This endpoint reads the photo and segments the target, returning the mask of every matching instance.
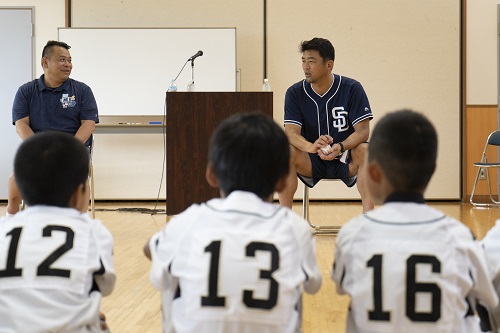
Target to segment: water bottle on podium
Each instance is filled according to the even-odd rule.
[[[175,80],[172,80],[169,85],[168,90],[168,92],[176,92],[177,90],[177,85]]]
[[[262,91],[266,92],[270,92],[271,90],[270,83],[269,85],[269,80],[266,78],[263,83],[262,87]]]

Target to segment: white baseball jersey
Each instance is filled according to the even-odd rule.
[[[115,279],[112,255],[112,235],[99,221],[90,219],[87,215],[73,209],[43,206],[33,206],[15,215],[0,220],[0,333],[37,333],[60,332],[69,333],[100,332],[99,321],[99,311],[101,295],[109,295],[114,287]]]
[[[500,220],[497,220],[495,226],[491,228],[483,239],[482,244],[485,252],[492,277],[492,281],[496,290],[497,295],[500,296]],[[490,308],[490,321],[493,326],[492,328],[494,332],[500,332],[500,307],[498,306],[495,308]]]
[[[303,286],[306,292],[313,293],[320,289],[321,275],[316,262],[314,240],[307,222],[287,208],[265,202],[252,193],[236,191],[224,199],[213,199],[204,204],[192,206],[174,218],[159,232],[152,237],[150,244],[152,257],[151,282],[158,289],[162,290],[164,332],[189,333],[209,332],[269,333],[296,332],[300,325],[299,314],[297,309]]]
[[[335,260],[332,272],[332,278],[336,284],[338,293],[350,295],[351,299],[346,332],[383,333],[433,333],[438,332],[469,333],[480,332],[478,319],[473,315],[477,299],[489,305],[496,305],[498,301],[493,288],[483,251],[468,228],[458,221],[422,203],[397,201],[392,201],[365,215],[353,219],[341,229],[336,242]]]

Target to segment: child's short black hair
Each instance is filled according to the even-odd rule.
[[[282,128],[277,125],[272,118],[260,112],[239,113],[225,120],[220,124],[211,138],[208,156],[209,162],[212,166],[220,188],[226,196],[237,189],[254,193],[262,199],[266,199],[274,193],[278,180],[287,175],[289,170],[290,149],[287,138]]]
[[[430,121],[422,114],[409,110],[400,110],[386,115],[376,124],[371,137],[368,150],[368,161],[377,161],[382,168],[388,180],[397,192],[420,192],[425,190],[435,170],[437,153],[438,140],[436,130]]]
[[[80,184],[86,185],[89,171],[89,152],[83,144],[72,136],[62,132],[47,131],[37,133],[23,142],[18,149],[14,161],[14,173],[16,182],[23,198],[28,205],[45,205],[63,207],[67,207],[71,196]]]

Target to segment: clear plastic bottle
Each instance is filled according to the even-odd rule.
[[[262,87],[262,91],[266,92],[270,92],[271,90],[270,83],[269,85],[269,80],[266,78],[263,83]]]
[[[177,85],[175,80],[172,80],[169,85],[168,90],[168,92],[176,92],[177,90]]]

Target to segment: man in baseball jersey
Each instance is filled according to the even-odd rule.
[[[16,215],[3,218],[0,222],[0,253],[5,254],[0,257],[0,332],[9,333],[30,332],[35,333],[64,332],[101,332],[99,312],[101,297],[112,293],[115,281],[112,251],[113,241],[110,233],[99,221],[90,219],[86,213],[89,187],[88,180],[89,164],[88,151],[78,140],[66,133],[47,131],[31,136],[21,144],[15,156],[14,169],[18,186],[29,207]]]
[[[376,125],[371,138],[365,167],[367,187],[376,203],[382,206],[352,220],[343,226],[337,238],[332,276],[339,294],[350,294],[351,302],[349,308],[346,333],[360,332],[409,333],[420,332],[435,333],[439,332],[468,333],[480,332],[479,319],[474,315],[476,302],[480,302],[488,306],[494,306],[499,302],[491,282],[484,253],[469,229],[460,222],[425,204],[423,194],[436,167],[437,147],[437,134],[432,124],[421,114],[407,110],[387,114]]]
[[[360,83],[350,78],[332,73],[335,57],[334,47],[328,40],[321,38],[313,38],[312,40],[302,42],[300,48],[302,55],[302,67],[305,75],[305,79],[289,87],[285,96],[285,107],[284,124],[291,148],[291,161],[288,185],[279,195],[280,203],[291,208],[294,194],[298,185],[297,175],[306,186],[313,187],[320,179],[341,179],[349,188],[357,182],[357,187],[361,197],[364,212],[373,209],[373,203],[365,189],[363,177],[357,172],[364,161],[370,129],[369,122],[373,117],[367,97]]]
[[[271,118],[262,113],[240,113],[224,121],[218,128],[211,139],[206,177],[209,184],[220,189],[221,198],[213,199],[203,204],[195,204],[174,218],[159,232],[153,236],[145,247],[146,254],[152,258],[151,281],[156,288],[162,290],[163,332],[190,333],[206,332],[230,333],[266,333],[297,332],[300,328],[300,302],[302,290],[311,293],[318,292],[321,284],[321,275],[316,262],[314,241],[307,222],[289,209],[272,203],[273,193],[282,189],[286,183],[289,165],[289,150],[286,135]]]
[[[12,111],[12,120],[18,134],[23,141],[37,132],[52,130],[65,132],[73,136],[88,147],[91,143],[91,136],[95,128],[95,124],[99,122],[97,105],[92,91],[86,84],[69,78],[72,68],[72,59],[69,51],[70,46],[63,42],[57,41],[48,41],[42,52],[41,64],[44,72],[39,78],[25,84],[18,89],[14,101]],[[9,178],[8,189],[8,199],[7,214],[14,214],[18,212],[22,198],[16,185],[14,174]]]

